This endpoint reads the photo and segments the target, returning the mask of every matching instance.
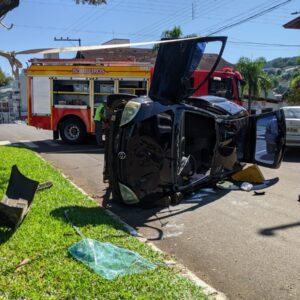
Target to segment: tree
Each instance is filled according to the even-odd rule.
[[[299,105],[300,103],[300,73],[290,80],[289,85],[289,90],[287,93],[287,99],[289,104],[294,105]]]
[[[265,99],[266,97],[267,99],[268,91],[272,89],[274,85],[273,81],[269,75],[268,77],[268,74],[264,72],[262,72],[259,76],[258,80],[259,79],[258,83],[259,85],[259,90],[263,91],[264,93]]]
[[[1,69],[0,67],[0,86],[4,86],[8,84],[12,79],[11,77],[7,77]]]
[[[251,112],[251,106],[252,98],[260,95],[260,91],[263,89],[266,95],[267,92],[272,86],[270,77],[262,70],[267,61],[263,58],[259,58],[254,60],[244,57],[241,57],[237,64],[237,68],[241,73],[243,75],[244,79],[247,83],[245,88],[248,89],[248,111]]]
[[[173,29],[164,31],[161,35],[161,38],[173,38],[171,39],[181,38],[182,36],[182,31],[180,27],[181,26],[174,26]],[[157,51],[159,47],[159,44],[157,44],[153,46],[153,51]]]

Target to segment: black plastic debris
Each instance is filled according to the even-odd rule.
[[[216,184],[216,185],[219,189],[235,191],[233,190],[241,190],[241,182],[231,181],[221,181]],[[279,181],[279,178],[277,177],[271,179],[265,180],[261,183],[256,184],[252,184],[252,188],[247,191],[252,191],[261,190],[269,187],[275,184]]]
[[[254,191],[254,194],[252,195],[257,196],[265,195],[265,191],[257,192],[259,191]]]
[[[15,228],[21,223],[28,212],[31,206],[34,196],[39,184],[39,182],[28,178],[21,173],[15,164],[12,168],[8,186],[6,193],[0,203],[0,226]]]

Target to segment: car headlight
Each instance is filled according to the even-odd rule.
[[[119,187],[122,198],[124,202],[124,203],[129,204],[135,204],[139,202],[139,200],[138,198],[132,190],[126,186],[120,183],[119,182]]]
[[[141,106],[141,103],[133,101],[129,101],[126,105],[123,111],[120,123],[120,126],[122,126],[128,123],[135,117],[139,110]]]

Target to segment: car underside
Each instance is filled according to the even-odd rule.
[[[107,178],[113,193],[113,198],[127,204],[134,204],[155,205],[160,198],[168,197],[176,203],[183,194],[192,192],[204,186],[212,185],[219,181],[242,169],[245,163],[255,163],[265,166],[275,168],[279,167],[283,154],[285,138],[285,126],[283,113],[279,111],[259,116],[249,116],[247,111],[242,107],[229,101],[224,98],[212,96],[192,97],[195,90],[191,90],[189,82],[193,70],[201,59],[206,43],[212,41],[221,41],[222,45],[219,57],[226,41],[222,38],[199,38],[195,41],[183,42],[177,45],[165,45],[159,50],[151,85],[149,96],[134,98],[129,95],[114,95],[110,106],[112,114],[105,155]],[[274,138],[274,149],[270,152],[266,151],[265,130],[271,121],[275,120],[277,132]],[[181,61],[179,65],[174,65],[174,61]]]

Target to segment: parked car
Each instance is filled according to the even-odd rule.
[[[217,42],[221,43],[219,55],[210,73],[212,73],[219,61],[226,42],[226,37],[207,37],[160,45],[158,53],[149,95],[131,99],[122,97],[122,95],[116,96],[111,106],[112,116],[106,154],[109,183],[113,193],[113,198],[127,204],[134,204],[141,203],[147,205],[155,204],[158,199],[169,196],[175,204],[183,194],[194,191],[202,187],[213,184],[242,169],[245,163],[253,163],[272,168],[278,168],[283,156],[285,140],[285,125],[283,111],[277,111],[261,115],[249,116],[248,112],[242,107],[221,97],[211,96],[193,97],[195,90],[190,83],[192,72],[199,64],[207,43]],[[276,142],[272,152],[267,152],[265,133],[268,122],[274,118],[277,129]]]
[[[300,106],[289,106],[281,108],[284,112],[286,124],[286,146],[296,146],[300,147]]]

